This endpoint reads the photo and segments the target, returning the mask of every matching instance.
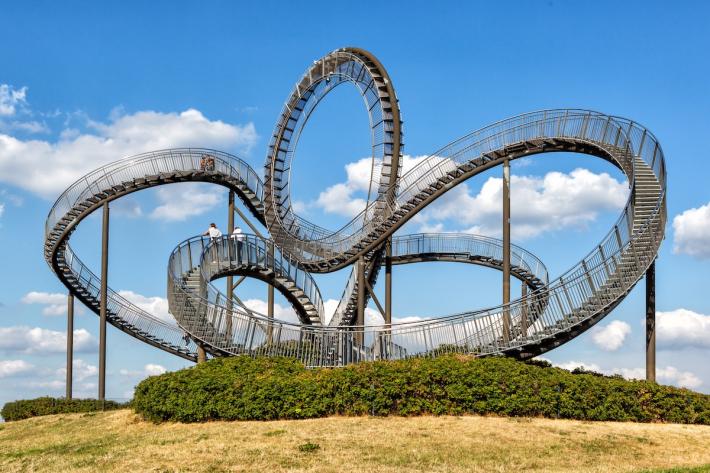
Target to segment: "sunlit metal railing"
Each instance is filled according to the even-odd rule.
[[[480,235],[453,233],[420,233],[392,237],[392,257],[395,262],[412,260],[427,254],[439,260],[446,259],[462,261],[469,260],[483,265],[487,259],[492,262],[491,266],[502,266],[503,249],[501,240]],[[516,245],[511,245],[511,266],[514,276],[526,281],[535,289],[548,282],[548,275],[546,267],[538,257]],[[348,326],[353,316],[346,311],[352,306],[355,288],[357,283],[357,267],[354,264],[339,303],[329,323],[332,326],[342,325],[345,321]]]
[[[627,146],[638,146],[643,138],[645,146],[641,148],[642,156],[650,166],[653,161],[654,149],[660,149],[652,134],[631,121],[594,112],[581,110],[548,110],[526,114],[501,121],[470,134],[446,146],[420,162],[400,177],[396,193],[381,193],[385,195],[397,195],[391,199],[372,202],[360,213],[338,231],[329,231],[294,216],[293,222],[284,222],[284,227],[295,229],[285,238],[283,232],[274,233],[276,243],[296,255],[305,263],[340,258],[339,265],[351,263],[356,252],[349,252],[369,236],[387,230],[382,224],[385,219],[397,215],[396,222],[399,227],[418,211],[428,199],[419,197],[424,192],[434,188],[451,173],[456,173],[461,167],[498,150],[536,140],[552,139],[584,141],[590,144],[623,149]],[[622,161],[617,163],[632,175],[631,147],[627,156],[616,158]],[[661,158],[653,164],[660,180],[665,184],[665,170]]]
[[[378,353],[377,347],[396,346],[406,350],[407,356],[436,354],[445,351],[463,351],[480,354],[503,353],[540,343],[579,324],[605,314],[638,280],[655,257],[665,227],[665,171],[662,152],[654,136],[635,123],[593,113],[573,114],[553,114],[552,125],[546,121],[529,123],[524,127],[516,126],[505,134],[515,135],[515,142],[499,137],[498,143],[502,150],[515,143],[533,139],[525,134],[530,130],[544,130],[552,128],[560,132],[560,136],[549,136],[588,144],[597,148],[600,154],[605,153],[627,173],[632,190],[627,207],[610,233],[577,265],[549,285],[505,306],[481,311],[462,313],[415,323],[343,328],[329,327],[305,328],[277,321],[271,323],[271,334],[278,332],[279,338],[275,342],[259,338],[257,329],[247,331],[252,335],[249,346],[243,346],[243,352],[267,352],[284,341],[309,341],[309,350],[295,350],[305,362],[317,365],[328,365],[349,362],[351,356],[358,359],[374,359],[388,354]],[[634,205],[639,192],[635,185],[640,181],[636,171],[652,169],[654,174],[645,177],[644,192],[652,198],[643,217],[634,218]],[[328,347],[327,340],[345,337],[342,341],[335,341],[337,347],[348,346],[348,340],[363,340],[356,352],[343,354],[341,348]],[[525,320],[533,305],[539,303],[544,294],[546,305],[534,322],[527,325]],[[510,318],[510,332],[504,333],[504,314]],[[323,351],[314,359],[313,346],[321,346]],[[573,128],[579,136],[573,136],[570,123],[577,123]],[[443,171],[432,175],[444,176]],[[546,135],[535,134],[538,139]]]
[[[213,176],[220,178],[227,176],[242,184],[237,191],[248,190],[258,202],[263,202],[263,184],[261,179],[246,162],[236,157],[217,150],[198,148],[185,148],[155,151],[120,160],[103,166],[79,179],[63,192],[55,202],[48,215],[45,226],[45,235],[49,235],[63,217],[73,208],[95,196],[101,196],[117,186],[135,185],[135,180],[152,176],[167,175],[174,173],[199,173],[206,178]],[[202,160],[206,155],[214,159],[214,165],[208,169]],[[198,180],[195,176],[187,180]]]
[[[312,366],[334,366],[361,360],[423,355],[431,356],[451,350],[483,355],[514,352],[535,354],[556,338],[568,338],[605,314],[628,293],[654,259],[663,238],[666,219],[665,164],[661,146],[648,130],[629,120],[578,110],[552,110],[532,113],[505,120],[463,138],[438,151],[402,176],[397,196],[368,205],[363,213],[336,233],[297,220],[299,238],[280,233],[274,251],[287,256],[287,260],[300,270],[292,280],[304,286],[310,285],[306,270],[317,262],[330,271],[371,250],[422,207],[452,185],[480,170],[499,163],[503,157],[519,157],[531,152],[574,149],[559,145],[583,146],[583,151],[600,156],[617,164],[628,175],[631,192],[626,207],[612,229],[590,253],[560,277],[508,305],[404,324],[345,327],[312,326],[270,319],[235,306],[207,283],[205,293],[197,293],[185,284],[185,271],[172,272],[168,282],[171,311],[188,305],[192,312],[183,314],[192,337],[217,354],[276,354],[297,357]],[[48,261],[65,262],[70,269],[74,291],[86,290],[85,298],[96,301],[100,280],[83,265],[65,244],[69,225],[85,217],[86,203],[111,198],[106,192],[131,180],[180,172],[201,172],[199,159],[204,150],[169,150],[115,163],[78,181],[63,194],[50,212],[46,228]],[[142,312],[112,291],[108,307],[117,323],[127,323],[129,331],[148,334],[155,343],[179,347],[182,330]],[[241,183],[244,196],[257,199],[264,193],[256,174],[231,156],[210,151],[216,157],[215,170],[207,172],[219,182]],[[518,262],[533,270],[526,254]],[[222,253],[231,251],[231,243],[226,242]],[[312,285],[307,293],[316,299]],[[192,264],[177,269],[194,269]],[[260,253],[268,258],[268,248]]]
[[[193,340],[186,336],[185,331],[178,326],[172,318],[161,319],[141,309],[109,287],[107,303],[107,316],[113,324],[146,342],[154,344],[175,354],[189,358],[196,358],[196,346]],[[66,276],[79,288],[79,296],[86,305],[99,307],[101,280],[76,255],[67,244],[63,249],[63,259],[70,274]]]

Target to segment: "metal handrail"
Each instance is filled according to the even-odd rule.
[[[227,305],[224,297],[208,291],[206,297],[196,295],[175,279],[169,280],[171,309],[179,302],[191,304],[205,329],[192,335],[221,353],[281,353],[299,342],[292,352],[310,364],[327,366],[383,356],[433,355],[446,350],[481,354],[502,353],[542,344],[551,337],[604,315],[636,283],[655,256],[663,236],[666,218],[665,199],[665,164],[662,150],[653,134],[634,122],[593,112],[547,111],[523,116],[536,118],[505,121],[512,126],[472,143],[465,137],[448,146],[448,157],[442,152],[432,155],[427,168],[418,166],[401,177],[405,183],[394,201],[398,207],[385,207],[384,215],[392,215],[422,190],[472,161],[490,158],[489,163],[496,163],[495,151],[535,140],[558,139],[590,145],[604,153],[628,175],[631,192],[624,212],[600,244],[579,263],[549,284],[507,305],[412,323],[356,327],[317,327],[266,319]],[[203,150],[168,150],[126,165],[109,165],[91,181],[83,178],[59,199],[50,214],[46,230],[52,259],[63,248],[59,224],[69,210],[106,190],[108,185],[115,186],[118,178],[153,175],[148,171],[165,173],[195,170],[194,158]],[[89,288],[92,297],[98,293],[99,281],[65,244],[63,254],[81,287]],[[344,242],[357,243],[372,232],[391,233],[391,229],[381,230],[382,220],[375,218],[381,207],[362,220],[362,228],[351,237],[335,241],[341,254],[345,254]],[[301,265],[318,257],[317,248],[304,241],[300,247],[292,240],[277,248]],[[152,320],[113,293],[108,306],[119,316],[143,325]],[[220,153],[215,152],[216,162],[215,176],[245,176],[250,180],[249,167],[238,173]],[[645,204],[643,217],[636,212],[636,195],[642,191],[656,199],[651,205]],[[544,299],[545,303],[532,323],[526,327],[525,314]],[[645,176],[644,191],[636,187],[641,174],[637,170],[651,171],[653,178]],[[503,334],[503,314],[508,314],[514,331]],[[174,341],[182,332],[176,328],[164,336]],[[293,279],[305,284],[305,269]],[[151,330],[167,330],[158,322],[155,327],[144,325]],[[234,337],[224,337],[227,326],[232,328]],[[79,212],[72,221],[83,218]],[[179,161],[186,169],[176,166]]]
[[[660,243],[657,235],[662,234],[665,217],[659,213],[660,208],[656,205],[650,217],[639,224],[640,228],[633,232],[633,213],[627,208],[612,232],[615,235],[624,230],[621,223],[632,224],[632,231],[624,231],[624,238],[613,248],[610,238],[606,238],[599,247],[607,249],[605,257],[601,251],[590,253],[583,262],[595,262],[582,273],[574,268],[558,279],[544,291],[550,300],[554,301],[539,320],[548,329],[552,327],[560,333],[579,320],[565,322],[568,313],[583,312],[588,305],[597,301],[592,297],[600,291],[605,292],[609,304],[628,290],[643,273],[644,266],[650,264]],[[501,308],[453,315],[445,318],[401,325],[394,324],[385,330],[394,338],[397,331],[402,335],[418,328],[426,331],[431,339],[431,331],[461,318],[464,327],[469,323],[478,321],[486,326],[486,330],[470,330],[484,340],[483,333],[488,332],[488,340],[492,343],[503,338],[490,337],[491,333],[500,333]],[[511,315],[514,321],[520,318],[520,300],[504,307]],[[360,332],[364,335],[376,329],[367,326],[347,328],[348,333],[356,333]],[[644,245],[637,243],[642,241],[639,235],[650,233],[651,242]],[[659,186],[659,195],[658,200],[661,205],[665,202],[663,187]],[[623,265],[628,266],[632,270],[630,277],[618,269]],[[638,134],[638,126],[628,121],[631,134]],[[629,254],[634,252],[635,262],[629,263],[622,259]],[[657,157],[662,163],[662,151],[653,143]],[[333,329],[324,327],[318,329],[324,336]],[[642,152],[635,157],[648,161],[642,150],[635,149]],[[633,159],[628,159],[627,168],[634,169]],[[662,173],[659,180],[662,185],[666,177]],[[636,243],[640,245],[642,252],[632,247]],[[630,180],[633,191],[634,177],[632,173]],[[660,165],[653,168],[663,170],[664,166]],[[565,296],[564,301],[559,297],[563,292]],[[503,349],[499,343],[495,350]],[[655,141],[649,133],[648,140]],[[596,261],[592,257],[603,256]],[[281,331],[289,331],[286,325]],[[633,192],[629,201],[633,203]],[[508,349],[512,346],[508,341]]]

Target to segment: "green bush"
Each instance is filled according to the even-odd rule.
[[[452,355],[436,358],[415,358],[406,360],[363,363],[342,368],[308,370],[295,359],[234,357],[215,359],[191,368],[148,378],[140,383],[135,392],[133,408],[145,418],[153,421],[264,420],[309,418],[333,415],[424,415],[492,414],[510,416],[537,416],[586,420],[690,423],[710,424],[710,396],[682,389],[641,381],[633,381],[587,373],[574,374],[562,369],[520,362],[509,358],[477,358]]]
[[[37,416],[65,413],[75,413],[118,409],[128,407],[130,403],[119,403],[112,401],[102,401],[90,399],[72,399],[44,397],[28,400],[19,400],[6,403],[0,412],[0,414],[5,421],[15,421]]]

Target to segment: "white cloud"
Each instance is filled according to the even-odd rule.
[[[615,320],[604,326],[595,327],[592,331],[592,339],[593,343],[603,350],[608,351],[616,351],[622,346],[626,338],[631,333],[631,326],[626,322]]]
[[[421,321],[426,319],[424,317],[414,316],[406,316],[404,317],[393,317],[392,319],[392,323],[395,324],[399,324],[412,323]]]
[[[580,367],[586,370],[592,371],[608,375],[618,374],[627,379],[636,379],[643,380],[646,376],[645,368],[617,368],[605,369],[594,363],[588,363],[577,361],[572,361],[557,363],[543,357],[536,358],[547,361],[558,367],[571,371]],[[693,389],[699,387],[703,381],[690,371],[682,371],[672,366],[661,367],[657,368],[656,372],[657,380],[665,384],[670,384]]]
[[[0,189],[0,196],[10,202],[13,206],[18,207],[22,206],[25,200],[20,196],[9,192],[5,189]]]
[[[596,220],[600,212],[622,209],[628,195],[627,183],[618,181],[606,173],[596,174],[586,169],[578,168],[569,173],[551,172],[542,177],[534,176],[511,176],[511,231],[514,239],[532,238],[541,234],[566,228],[583,229]],[[423,212],[422,218],[425,222],[449,220],[459,225],[468,225],[467,232],[499,237],[502,233],[502,178],[489,177],[476,196],[472,194],[467,184],[461,184],[448,192]]]
[[[178,185],[170,185],[156,189],[156,195],[160,203],[150,214],[151,218],[166,221],[183,221],[193,216],[202,215],[219,204],[222,200],[223,192],[218,188],[200,183],[186,183]]]
[[[681,308],[672,311],[656,313],[656,321],[657,341],[659,348],[673,349],[688,348],[692,347],[697,348],[710,348],[710,315],[701,314],[685,309]]]
[[[384,322],[382,315],[376,310],[366,306],[365,311],[365,325],[382,325]],[[324,302],[324,312],[325,312],[323,320],[324,325],[327,325],[333,316],[339,304],[339,300],[335,299],[329,299]],[[399,319],[393,319],[393,323],[400,323]]]
[[[143,215],[143,211],[138,201],[130,196],[126,196],[111,203],[111,214],[133,218],[141,217]]]
[[[351,196],[356,190],[345,184],[340,183],[329,187],[321,193],[316,201],[316,205],[321,208],[327,213],[335,214],[350,217],[354,217],[365,208],[366,200],[362,198],[355,198]]]
[[[90,378],[96,378],[98,375],[98,367],[90,364],[81,359],[74,359],[72,365],[72,373],[73,381],[78,382],[82,382]],[[62,367],[56,370],[56,375],[61,379],[66,379],[66,367]]]
[[[292,203],[292,207],[294,212],[299,215],[303,215],[307,214],[308,210],[308,204],[302,201],[298,200],[293,200]]]
[[[3,132],[19,131],[31,134],[48,133],[51,131],[46,124],[33,120],[31,121],[8,121],[10,122],[0,121],[0,131]]]
[[[285,307],[275,302],[274,307],[274,318],[284,321],[294,323],[299,323],[298,317],[294,309],[289,305]],[[259,299],[247,299],[243,301],[245,306],[256,313],[266,315],[268,310],[268,305],[266,301]]]
[[[59,396],[64,394],[66,385],[66,365],[58,368],[48,367],[45,362],[40,366],[32,367],[31,373],[20,378],[13,379],[13,396],[26,398],[50,395]],[[98,371],[97,366],[88,363],[81,359],[75,359],[73,363],[73,395],[77,398],[96,398]]]
[[[26,373],[34,369],[33,365],[23,360],[0,360],[0,378],[12,376],[19,374]]]
[[[146,364],[144,367],[144,371],[147,375],[152,376],[163,374],[167,371],[167,369],[161,365],[155,364]]]
[[[40,304],[45,306],[42,310],[42,315],[53,316],[59,316],[67,314],[67,295],[60,293],[50,293],[44,292],[32,291],[23,296],[21,301],[26,304]]]
[[[688,371],[681,371],[676,368],[671,366],[666,367],[657,370],[657,377],[662,381],[682,387],[691,388],[691,389],[696,388],[703,384],[702,380],[693,373]]]
[[[680,387],[693,388],[697,388],[702,384],[702,380],[693,373],[689,371],[682,371],[672,366],[657,367],[656,372],[657,380],[663,383],[675,385]],[[621,374],[624,378],[631,379],[638,379],[643,380],[646,376],[645,368],[615,368],[611,370],[611,374]]]
[[[55,331],[38,327],[33,328],[25,326],[15,326],[11,327],[0,327],[0,349],[9,352],[32,354],[63,353],[66,349],[66,332]],[[77,352],[95,352],[98,345],[96,340],[86,329],[79,329],[74,331],[74,350]]]
[[[142,369],[137,370],[125,369],[120,369],[119,374],[134,381],[137,385],[137,382],[151,376],[155,376],[163,374],[168,371],[164,366],[157,364],[150,363],[145,365]],[[134,388],[126,390],[122,393],[122,397],[126,399],[132,398],[134,394]]]
[[[14,115],[19,107],[26,105],[26,97],[27,87],[23,87],[16,91],[13,86],[6,84],[0,84],[0,116],[10,116]]]
[[[168,371],[163,365],[149,363],[144,366],[142,370],[133,370],[123,369],[119,370],[119,373],[124,376],[144,378],[150,376],[154,376],[162,374]]]
[[[596,220],[601,212],[622,209],[628,197],[628,184],[624,181],[619,181],[606,173],[596,174],[586,169],[578,168],[569,173],[551,172],[542,177],[534,176],[511,176],[511,212],[513,237],[517,239],[531,238],[547,232],[568,228],[583,229]],[[493,236],[501,236],[502,204],[502,178],[491,177],[483,185],[478,193],[474,195],[467,183],[459,184],[417,215],[415,219],[423,232],[443,231],[445,221],[458,226],[456,230]],[[345,166],[347,180],[326,188],[312,204],[327,213],[353,217],[365,208],[373,160],[365,158]],[[423,156],[407,156],[403,157],[403,173],[407,172],[427,157]],[[376,163],[373,175],[378,179],[380,163]]]
[[[89,132],[83,134],[73,129],[64,130],[57,141],[22,140],[6,134],[0,134],[0,177],[3,181],[48,198],[55,197],[79,177],[100,166],[124,157],[152,150],[179,147],[205,147],[246,152],[256,143],[257,135],[253,124],[233,125],[218,120],[210,121],[199,110],[189,109],[179,113],[164,113],[152,111],[143,111],[125,115],[113,114],[108,123],[88,121]]]
[[[174,318],[169,314],[168,302],[166,298],[155,296],[145,296],[129,290],[119,290],[118,294],[141,309],[159,319],[172,324],[176,323]]]
[[[440,233],[444,232],[444,224],[441,222],[432,224],[428,223],[424,223],[419,226],[418,232],[425,233]]]
[[[50,390],[60,392],[66,387],[65,380],[55,379],[53,380],[35,380],[28,383],[27,382],[27,386],[34,389]],[[73,395],[76,397],[81,397],[83,396],[78,396],[75,389]]]
[[[689,209],[674,217],[673,221],[674,237],[674,245],[673,249],[674,253],[683,253],[703,259],[710,259],[710,203],[700,207]]]
[[[582,368],[589,371],[602,372],[602,368],[597,364],[593,363],[589,363],[577,361],[569,361],[561,363],[555,363],[542,357],[537,357],[549,362],[558,367],[571,371],[577,368]]]
[[[324,302],[324,316],[322,321],[324,325],[328,324],[335,312],[339,304],[339,300],[333,299],[329,299]]]
[[[345,165],[347,178],[346,182],[338,183],[327,188],[321,193],[313,205],[320,208],[327,213],[340,215],[348,217],[354,217],[365,208],[367,195],[370,185],[371,175],[374,181],[372,185],[372,192],[376,193],[378,189],[379,175],[381,167],[381,161],[376,159],[373,165],[373,159],[368,157]],[[427,157],[423,156],[412,157],[404,154],[402,164],[402,174],[406,172]]]

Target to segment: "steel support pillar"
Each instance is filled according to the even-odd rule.
[[[204,348],[199,344],[197,346],[197,364],[202,363],[206,361],[206,352]]]
[[[74,314],[74,296],[69,292],[67,299],[67,344],[66,349],[67,353],[66,366],[66,399],[72,399],[73,373],[73,348]]]
[[[522,337],[527,337],[528,323],[528,310],[529,304],[527,298],[528,286],[523,280],[522,285],[522,297],[523,303],[522,305],[520,329]]]
[[[226,285],[227,303],[228,315],[226,321],[226,330],[231,344],[234,338],[232,331],[233,305],[234,281],[232,275],[226,277]],[[228,243],[231,248],[232,245],[231,235],[234,229],[234,204],[235,196],[234,191],[230,190],[228,196],[228,233],[230,236]]]
[[[656,313],[655,304],[655,259],[646,271],[646,362],[646,377],[647,381],[656,382],[656,340],[655,317]]]
[[[270,345],[272,343],[273,335],[274,304],[274,286],[268,283],[267,298],[267,316],[268,320],[267,335],[267,340]]]
[[[100,299],[100,324],[99,347],[99,370],[98,393],[98,399],[101,401],[105,400],[106,364],[106,339],[107,317],[107,290],[109,238],[109,205],[107,201],[103,205],[102,237],[101,258],[101,276]]]
[[[385,323],[388,328],[391,324],[392,318],[392,298],[391,294],[392,290],[392,241],[391,237],[386,240],[385,267],[385,311],[383,315]]]
[[[511,321],[509,304],[510,302],[510,167],[509,160],[505,159],[503,165],[503,232],[503,307],[503,341],[508,342],[510,338],[510,329]]]
[[[364,334],[361,327],[364,326],[365,302],[365,291],[367,290],[365,284],[365,265],[364,256],[359,256],[357,264],[357,278],[358,282],[357,307],[357,317],[355,325],[359,327],[356,336],[359,347],[364,343]]]

